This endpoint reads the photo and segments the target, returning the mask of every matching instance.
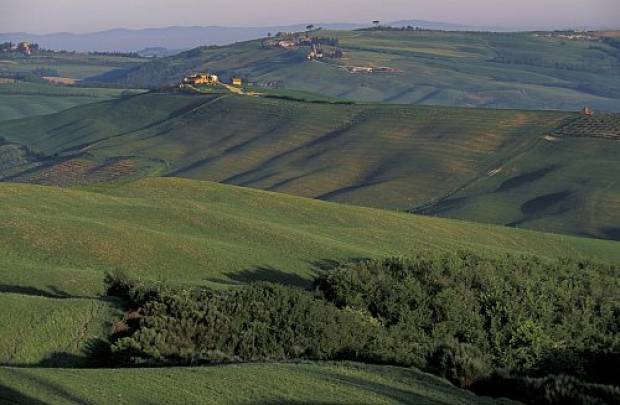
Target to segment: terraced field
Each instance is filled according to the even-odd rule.
[[[586,137],[606,139],[620,141],[620,114],[596,114],[591,116],[583,115],[569,121],[565,124],[555,130],[553,134],[558,136],[573,137]]]
[[[131,87],[154,87],[176,84],[184,74],[193,71],[209,71],[218,73],[225,78],[240,74],[250,82],[275,85],[283,89],[300,90],[359,101],[500,108],[550,109],[576,111],[585,105],[591,105],[597,110],[620,112],[620,85],[618,49],[602,35],[598,41],[573,41],[529,33],[477,33],[420,31],[416,32],[369,32],[321,31],[317,36],[337,38],[344,55],[343,59],[309,62],[305,59],[308,49],[263,49],[260,41],[251,41],[223,47],[204,47],[128,69],[91,79]],[[345,67],[387,67],[389,72],[350,74]]]

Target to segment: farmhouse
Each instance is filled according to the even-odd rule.
[[[313,44],[311,49],[309,53],[307,55],[307,59],[312,61],[315,60],[319,60],[324,58],[324,54],[323,51],[320,46],[320,44],[318,48],[317,46]]]
[[[219,78],[217,75],[205,73],[199,73],[193,74],[188,76],[184,78],[182,82],[183,84],[198,85],[208,84],[210,85],[219,83]]]

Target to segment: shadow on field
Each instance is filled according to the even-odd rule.
[[[46,402],[41,401],[37,399],[30,397],[14,389],[4,385],[0,385],[0,404],[17,404],[40,405],[46,405]]]
[[[254,401],[250,403],[253,405],[331,405],[336,404],[339,402],[331,401],[314,401],[310,400],[306,401],[302,401],[289,399],[276,399],[272,400]],[[375,402],[355,402],[355,404],[360,405],[370,405]],[[343,402],[346,403],[353,403],[351,402]]]
[[[81,355],[64,352],[54,352],[42,360],[37,363],[0,363],[0,367],[9,367],[17,369],[46,368],[95,368],[95,366],[89,366],[90,359],[87,354]]]
[[[73,353],[56,351],[50,354],[42,360],[36,363],[0,363],[0,367],[9,367],[17,369],[65,368],[82,369],[92,369],[110,367],[114,365],[111,361],[111,355],[109,343],[107,339],[97,338],[91,338],[85,342],[81,349],[81,353]]]
[[[350,258],[341,261],[330,259],[321,259],[316,261],[308,262],[311,266],[311,273],[309,277],[305,277],[296,273],[286,271],[275,268],[271,266],[256,266],[237,272],[226,273],[224,278],[212,278],[206,280],[220,284],[231,285],[249,284],[259,282],[271,282],[304,289],[311,287],[313,282],[316,277],[326,272],[332,271],[344,263],[351,263],[366,260],[365,258]]]
[[[71,393],[61,386],[43,378],[36,376],[25,370],[14,369],[10,371],[22,382],[24,382],[31,386],[35,390],[42,390],[47,392],[47,393],[57,397],[64,403],[85,404],[85,405],[91,403]],[[30,398],[26,398],[26,402],[22,403],[33,404],[44,404],[45,402],[34,400],[36,402],[29,402]],[[2,395],[2,391],[0,391],[0,395]],[[19,401],[14,403],[20,403]]]
[[[608,227],[606,227],[601,230],[604,236],[608,239],[620,241],[620,228]]]
[[[0,284],[0,293],[9,293],[25,295],[45,297],[45,298],[64,299],[87,298],[92,298],[90,297],[78,296],[69,294],[53,286],[48,286],[46,290],[40,289],[33,287],[20,286],[16,285]]]
[[[349,386],[353,387],[358,390],[366,391],[380,397],[401,403],[427,403],[437,401],[439,398],[417,393],[412,390],[399,388],[372,380],[367,378],[341,374],[335,372],[323,370],[317,371],[313,373],[318,380],[338,385]],[[455,395],[457,390],[454,386],[446,382],[438,382],[439,378],[424,373],[406,369],[402,369],[401,374],[397,376],[394,376],[396,381],[407,380],[409,385],[413,380],[419,391],[438,394],[445,399],[449,399]],[[402,374],[410,374],[408,377]],[[471,398],[475,398],[473,394]]]
[[[303,288],[308,288],[312,283],[311,279],[306,278],[294,273],[291,273],[276,269],[270,266],[257,266],[237,272],[225,274],[226,278],[212,278],[207,281],[230,285],[249,284],[259,282],[267,282],[278,283]]]

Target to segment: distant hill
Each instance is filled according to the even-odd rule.
[[[316,36],[331,39],[343,53],[343,58],[311,62],[306,59],[309,48],[263,48],[260,41],[250,41],[222,47],[201,47],[167,58],[161,58],[146,64],[90,78],[91,81],[133,87],[156,87],[175,84],[186,74],[193,71],[212,71],[223,76],[240,75],[248,81],[281,88],[307,91],[350,100],[410,104],[445,105],[476,107],[567,110],[577,111],[587,104],[598,110],[620,112],[620,45],[615,41],[592,35],[586,39],[569,39],[549,33],[512,33],[409,31],[320,31]],[[376,71],[362,70],[375,67]]]
[[[266,37],[268,33],[305,31],[306,24],[259,27],[230,27],[210,26],[204,27],[198,26],[188,27],[178,26],[143,29],[115,29],[92,33],[78,34],[64,32],[45,34],[35,34],[19,32],[15,33],[0,33],[0,42],[11,41],[15,42],[24,41],[39,43],[43,48],[57,50],[80,51],[132,52],[147,48],[165,48],[170,52],[177,50],[184,50],[200,46],[217,45],[225,45],[237,42]],[[392,26],[406,26],[410,25],[427,29],[456,30],[502,30],[497,29],[418,20],[407,20],[385,23]],[[314,25],[333,30],[350,30],[370,26],[370,23],[361,24],[357,23],[323,23]]]
[[[200,46],[217,45],[225,45],[248,40],[265,37],[270,33],[297,31],[305,31],[306,24],[265,27],[220,27],[216,26],[202,27],[198,26],[188,27],[175,26],[171,27],[140,29],[116,29],[98,32],[82,34],[66,33],[39,34],[19,33],[0,33],[0,42],[11,41],[28,41],[38,43],[43,48],[55,50],[63,50],[85,52],[91,51],[112,52],[132,52],[141,50],[145,48],[164,48],[169,51],[178,50],[184,50]],[[343,24],[324,24],[326,28],[347,30],[366,26],[361,24]]]
[[[615,158],[620,152],[620,142],[606,135],[620,133],[620,117],[611,114],[595,135],[591,130],[599,124],[572,113],[367,104],[357,105],[306,102],[227,95],[196,96],[167,93],[153,93],[70,109],[58,114],[0,124],[0,135],[5,138],[0,156],[0,176],[4,181],[75,186],[130,179],[152,174],[222,182],[358,205],[397,209],[555,232],[619,239],[620,220],[619,188],[620,166]]]

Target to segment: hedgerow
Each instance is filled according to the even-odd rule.
[[[349,360],[419,367],[448,379],[459,386],[485,392],[491,387],[505,387],[508,394],[527,402],[539,402],[541,395],[549,403],[562,403],[569,395],[586,404],[592,398],[620,399],[617,394],[620,344],[620,285],[617,267],[585,261],[563,260],[550,261],[532,257],[486,258],[468,252],[348,263],[320,276],[309,291],[267,283],[260,283],[236,289],[172,288],[159,284],[139,283],[121,275],[107,276],[108,292],[124,299],[138,316],[131,319],[111,341],[109,356],[116,365],[193,365],[226,362],[301,360]]]

